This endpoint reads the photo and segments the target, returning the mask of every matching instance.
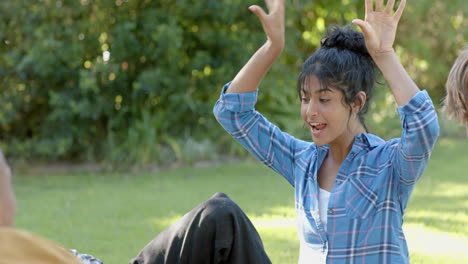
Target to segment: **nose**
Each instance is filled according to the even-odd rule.
[[[314,117],[318,115],[318,111],[317,104],[313,103],[312,100],[311,100],[307,106],[306,113],[307,117],[312,118],[310,117]]]

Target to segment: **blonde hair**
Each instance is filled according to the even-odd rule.
[[[459,122],[467,127],[467,134],[468,132],[468,45],[461,53],[456,60],[453,65],[450,71],[447,81],[446,86],[446,90],[447,94],[444,100],[443,104],[444,104],[443,108],[447,115],[448,115],[449,119],[454,120]]]

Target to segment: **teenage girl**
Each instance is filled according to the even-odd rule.
[[[313,142],[299,140],[283,132],[255,110],[259,84],[284,47],[284,0],[265,0],[268,8],[268,14],[258,6],[250,6],[250,11],[257,15],[268,38],[230,83],[224,85],[220,98],[214,108],[215,117],[227,131],[250,152],[262,162],[283,176],[295,188],[295,205],[300,246],[299,263],[409,263],[408,248],[402,228],[404,212],[415,184],[423,174],[439,133],[439,126],[433,104],[426,91],[421,91],[412,80],[400,62],[393,46],[398,23],[407,1],[402,0],[394,12],[395,0],[388,0],[385,6],[383,0],[365,0],[365,20],[356,19],[351,21],[362,30],[362,34],[347,28],[332,28],[321,42],[321,47],[305,61],[298,79],[298,91],[301,102],[301,116],[309,131]],[[374,86],[376,73],[375,66],[381,71],[388,83],[396,101],[402,126],[401,137],[386,141],[368,132],[363,117],[367,110]]]

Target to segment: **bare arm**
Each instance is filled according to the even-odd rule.
[[[269,11],[268,15],[258,6],[253,6],[249,7],[249,10],[256,14],[262,23],[265,32],[267,36],[267,41],[250,59],[235,77],[226,92],[229,93],[246,93],[255,91],[275,60],[279,57],[284,47],[284,0],[265,0]]]
[[[11,183],[11,172],[10,168],[6,162],[6,161],[1,150],[0,151],[0,227],[5,226],[13,226],[16,207],[16,203]]]
[[[356,19],[352,22],[359,26],[363,32],[365,39],[367,48],[374,61],[383,74],[389,85],[392,91],[396,101],[399,106],[406,105],[416,93],[420,90],[411,78],[399,60],[393,48],[397,27],[399,21],[406,4],[406,0],[402,0],[397,10],[393,13],[395,0],[388,0],[386,6],[383,5],[384,0],[376,0],[375,10],[373,4],[374,0],[366,0],[365,4],[366,8],[366,13],[365,20]]]

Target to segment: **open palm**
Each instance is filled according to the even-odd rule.
[[[395,0],[388,0],[386,5],[384,8],[384,0],[376,0],[375,10],[373,4],[374,0],[366,0],[365,5],[366,12],[364,21],[359,19],[355,19],[351,21],[362,29],[364,35],[367,48],[372,57],[377,56],[393,50],[393,45],[395,38],[398,23],[402,14],[404,8],[406,4],[406,0],[401,0],[397,10],[393,14]]]
[[[285,0],[265,0],[268,10],[268,14],[266,14],[262,8],[256,5],[250,6],[249,9],[251,11],[259,18],[262,24],[264,30],[268,38],[272,43],[279,44],[284,44],[284,4]]]

